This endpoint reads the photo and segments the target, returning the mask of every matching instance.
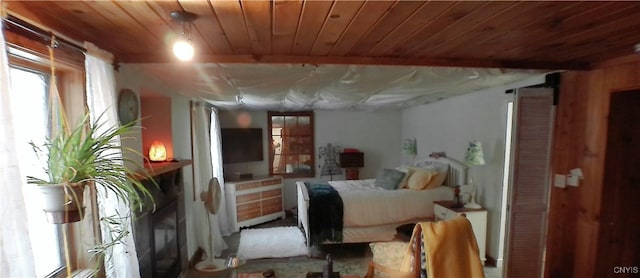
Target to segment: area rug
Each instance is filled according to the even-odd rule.
[[[305,242],[305,238],[299,227],[278,227],[254,229],[246,229],[241,231],[240,236],[240,241],[238,249],[238,254],[242,256],[246,259],[273,258],[280,258],[307,255],[308,251]]]

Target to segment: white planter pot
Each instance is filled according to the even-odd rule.
[[[75,222],[81,220],[84,213],[83,198],[85,183],[79,184],[60,184],[38,185],[37,187],[43,197],[43,209],[50,223],[64,223]]]

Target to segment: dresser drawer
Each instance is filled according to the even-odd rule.
[[[260,198],[260,194],[258,191],[257,193],[245,194],[236,196],[236,202],[239,204],[253,201],[261,199]]]
[[[279,179],[269,179],[271,180],[267,180],[261,181],[261,186],[266,186],[280,184],[281,182],[281,180]]]
[[[434,215],[436,220],[445,220],[451,218],[452,218],[458,214],[444,207],[439,205],[435,205],[434,208]]]
[[[240,222],[247,220],[253,219],[254,218],[262,216],[259,208],[256,210],[242,212],[238,212],[237,217],[237,221]]]
[[[236,191],[240,191],[255,188],[257,188],[261,186],[261,182],[257,181],[255,182],[248,182],[236,184]]]
[[[268,198],[277,196],[281,196],[282,194],[282,190],[280,189],[275,189],[271,190],[265,191],[261,193],[261,196],[264,200],[264,198]]]
[[[261,212],[260,205],[260,201],[255,201],[257,202],[254,202],[242,204],[237,205],[237,221],[242,221],[260,216]]]
[[[275,197],[277,198],[266,199],[262,201],[262,215],[266,215],[282,211],[282,199],[279,197]]]

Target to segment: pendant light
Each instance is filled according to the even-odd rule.
[[[170,12],[170,17],[175,21],[182,23],[182,31],[178,39],[174,42],[173,46],[173,50],[174,54],[179,60],[184,61],[189,61],[193,59],[194,53],[194,48],[191,39],[191,32],[192,22],[197,18],[196,14],[182,10],[180,11],[174,11]]]

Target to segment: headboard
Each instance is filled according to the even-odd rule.
[[[446,157],[441,156],[439,157],[429,157],[419,158],[415,159],[414,166],[417,167],[423,168],[426,166],[442,164],[449,164],[449,169],[447,177],[443,183],[448,186],[453,186],[466,184],[467,180],[467,166],[460,162]]]

